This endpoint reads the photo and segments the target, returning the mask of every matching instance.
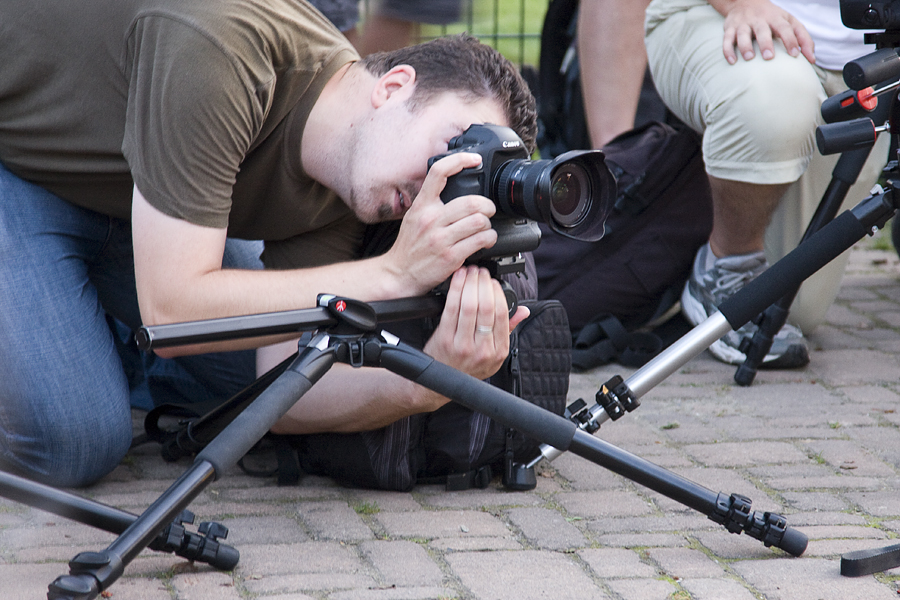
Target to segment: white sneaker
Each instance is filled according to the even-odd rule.
[[[717,311],[717,306],[767,269],[768,265],[763,252],[716,258],[711,269],[705,270],[711,252],[708,242],[697,253],[689,280],[686,284],[681,299],[682,311],[688,321],[696,326]],[[774,337],[772,345],[759,368],[784,369],[803,367],[810,362],[807,344],[800,329],[786,323]],[[752,338],[758,326],[751,322],[734,331],[728,333],[709,347],[710,352],[719,360],[728,364],[741,365],[747,357],[740,349],[742,340]]]

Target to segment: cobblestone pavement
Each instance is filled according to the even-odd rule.
[[[306,478],[299,487],[279,488],[271,481],[251,478],[234,469],[200,494],[191,507],[200,520],[217,520],[230,529],[227,542],[240,550],[240,562],[233,572],[222,572],[149,550],[140,554],[104,596],[118,600],[263,599],[267,600],[574,599],[656,600],[661,599],[875,600],[898,597],[900,569],[852,579],[839,575],[842,553],[894,544],[900,530],[900,271],[895,252],[875,250],[871,240],[855,248],[842,290],[825,324],[811,337],[812,363],[803,371],[761,372],[751,387],[733,385],[733,368],[717,363],[704,352],[643,397],[640,409],[600,429],[599,437],[715,491],[738,492],[751,498],[754,509],[778,512],[811,540],[803,557],[794,558],[744,535],[731,535],[699,513],[570,453],[541,468],[538,487],[532,492],[504,492],[497,483],[485,490],[448,493],[438,486],[420,486],[410,493],[383,493],[340,488],[327,479]],[[48,583],[67,571],[66,562],[80,551],[104,549],[114,538],[111,534],[0,498],[0,599],[45,598]],[[82,494],[135,513],[143,511],[189,464],[166,464],[155,446],[146,445],[135,450],[114,473]],[[615,366],[572,376],[571,398],[592,399],[599,385],[615,374],[630,375],[630,370]]]

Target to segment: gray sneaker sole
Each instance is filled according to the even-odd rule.
[[[809,363],[808,349],[802,344],[791,344],[782,355],[767,354],[759,367],[765,369],[785,369],[802,367]],[[698,325],[709,317],[703,304],[688,292],[687,284],[681,298],[682,311],[686,319],[694,326]],[[708,350],[716,359],[727,364],[736,365],[743,364],[747,357],[744,353],[720,339],[709,346]]]

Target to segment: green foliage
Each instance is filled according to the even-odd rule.
[[[471,0],[463,3],[463,18],[462,22],[444,27],[436,26],[423,26],[421,31],[422,39],[429,39],[440,35],[467,32],[477,37],[483,42],[496,48],[517,65],[538,65],[540,50],[540,36],[547,7],[548,0]]]

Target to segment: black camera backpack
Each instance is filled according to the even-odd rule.
[[[712,203],[697,134],[685,128],[677,129],[665,124],[653,122],[618,137],[604,147],[608,165],[617,178],[618,193],[602,239],[596,242],[583,242],[563,237],[542,226],[542,242],[534,253],[538,277],[539,298],[558,299],[566,309],[573,336],[573,367],[585,369],[612,362],[639,367],[690,328],[679,316],[669,319],[675,313],[696,252],[708,239],[712,224]]]
[[[290,484],[303,473],[330,477],[345,485],[376,489],[408,491],[418,483],[440,483],[452,490],[487,487],[495,475],[500,474],[505,487],[512,489],[529,489],[535,486],[529,474],[523,475],[522,464],[538,456],[538,442],[481,414],[451,402],[434,412],[408,416],[378,430],[347,434],[331,433],[280,437],[296,454],[289,453],[289,460],[296,460],[295,477],[284,476],[286,460],[282,459],[280,484]],[[559,416],[564,413],[571,365],[571,343],[565,311],[557,301],[524,301],[532,315],[511,334],[510,353],[499,372],[489,382]],[[426,322],[414,321],[386,328],[408,343],[419,346],[427,339],[431,328]]]
[[[542,242],[534,253],[539,278],[539,298],[557,298],[565,306],[573,335],[573,367],[582,370],[615,361],[628,366],[640,366],[691,328],[677,313],[679,299],[697,250],[707,241],[712,225],[712,203],[698,136],[667,111],[647,74],[638,107],[637,128],[618,137],[603,147],[607,163],[617,180],[617,197],[602,240],[590,243],[567,239],[542,226]],[[579,64],[575,40],[579,0],[551,0],[542,29],[540,71],[530,77],[538,102],[539,128],[538,143],[542,158],[551,158],[569,150],[591,148],[580,86]]]

